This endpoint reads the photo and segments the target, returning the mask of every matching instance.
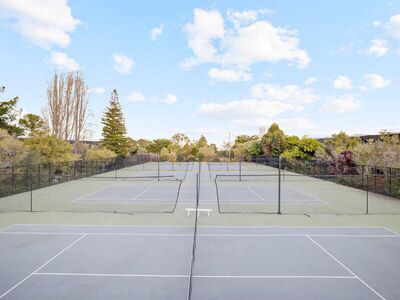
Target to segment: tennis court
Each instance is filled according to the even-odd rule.
[[[382,299],[398,299],[400,295],[398,285],[400,258],[400,235],[385,228],[375,227],[223,227],[197,227],[195,257],[191,277],[191,267],[193,235],[193,227],[102,226],[14,225],[0,232],[0,299],[188,299],[190,280],[191,284],[190,299]]]

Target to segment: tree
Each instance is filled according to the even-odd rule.
[[[162,138],[160,139],[156,139],[149,143],[146,148],[148,152],[153,153],[159,154],[162,149],[164,148],[168,148],[168,147],[171,143],[172,142],[168,139],[164,139]]]
[[[14,165],[28,163],[29,155],[29,148],[16,138],[8,133],[5,129],[0,129],[0,167],[10,167]]]
[[[126,132],[125,121],[123,115],[121,106],[119,102],[118,95],[117,91],[114,89],[111,94],[111,99],[109,105],[106,110],[103,114],[102,121],[103,126],[102,133],[103,138],[101,142],[102,146],[114,152],[119,156],[125,156],[128,154],[129,146],[128,141],[126,137]]]
[[[216,158],[217,156],[214,147],[210,146],[204,146],[200,148],[199,149],[198,154],[197,156],[200,161],[214,161]]]
[[[259,137],[256,135],[251,135],[253,136],[247,135],[240,135],[235,138],[235,144],[241,144],[245,143],[249,141],[255,141],[259,140]]]
[[[80,156],[73,153],[73,146],[68,142],[63,140],[56,137],[45,134],[39,134],[31,138],[24,140],[24,144],[28,146],[31,150],[31,151],[36,153],[39,157],[38,159],[40,163],[57,163],[62,162],[79,160]]]
[[[171,142],[179,145],[182,146],[190,142],[190,141],[189,137],[182,133],[177,133],[173,135],[171,139]]]
[[[74,140],[76,143],[84,139],[88,134],[90,130],[90,125],[88,122],[88,118],[89,114],[87,94],[88,88],[84,80],[83,74],[79,72],[68,72],[67,75],[59,74],[56,72],[53,77],[52,81],[48,84],[47,91],[47,102],[43,111],[43,115],[51,135],[53,135],[60,139],[66,140]]]
[[[43,132],[46,128],[46,124],[44,120],[39,116],[34,114],[28,114],[24,115],[24,117],[20,119],[19,118],[19,123],[20,127],[24,130],[25,134],[32,136],[39,133]]]
[[[171,162],[176,162],[177,160],[177,156],[175,152],[170,152],[168,157],[168,161]]]
[[[201,136],[197,142],[196,147],[197,145],[198,150],[199,149],[208,145],[207,141],[204,135],[201,135]]]
[[[285,135],[283,131],[279,128],[278,124],[274,123],[269,127],[269,128],[266,134],[262,137],[261,142],[261,144],[264,154],[268,156],[278,156],[284,152],[285,148]]]
[[[163,161],[168,161],[170,154],[169,150],[165,147],[164,148],[163,147],[159,153],[160,153],[160,160]]]
[[[16,107],[18,101],[18,97],[5,101],[1,101],[0,104],[0,129],[5,129],[9,134],[18,136],[23,135],[23,130],[19,126],[15,125],[15,123],[21,112],[21,110],[17,110]],[[0,90],[0,92],[4,92],[5,88],[3,86]]]
[[[322,147],[321,143],[317,140],[306,136],[300,139],[294,136],[290,136],[286,138],[286,148],[282,156],[289,160],[299,159],[306,160],[310,161],[315,159],[316,154]]]
[[[116,157],[116,153],[108,149],[96,146],[92,146],[85,154],[85,159],[88,160],[95,160],[112,158]]]
[[[331,161],[332,159],[335,163],[339,158],[339,157],[343,151],[348,150],[353,150],[353,149],[356,145],[360,143],[360,139],[358,138],[354,138],[350,137],[344,132],[339,132],[338,134],[334,134],[328,139],[324,142],[326,151],[330,158]]]

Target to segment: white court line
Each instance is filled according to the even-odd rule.
[[[265,199],[255,191],[248,186],[245,187],[249,190],[249,191],[253,193],[262,200],[265,201],[269,201]]]
[[[59,272],[55,273],[51,272],[36,272],[32,274],[34,275],[38,275],[59,276],[82,276],[103,277],[140,277],[161,278],[187,278],[190,276],[188,275],[173,275],[165,274],[167,275],[157,274],[115,274],[109,273],[111,274],[101,273],[69,273]]]
[[[193,275],[192,278],[226,278],[249,279],[308,279],[359,279],[354,276],[336,276],[326,275],[328,276],[320,275],[315,276],[311,275],[253,275]],[[181,275],[159,274],[125,274],[103,273],[87,273],[53,272],[37,272],[32,275],[59,276],[76,276],[99,277],[130,277],[165,278],[189,278],[191,275]]]
[[[132,227],[136,228],[136,227],[140,228],[145,227],[150,227],[150,228],[154,227],[158,227],[162,228],[166,227],[177,228],[191,228],[194,226],[176,226],[170,225],[172,226],[165,225],[167,226],[161,225],[132,225],[112,224],[108,225],[90,224],[40,224],[24,223],[21,223],[17,224],[11,225],[11,227],[20,225],[25,226],[25,225],[30,226],[44,226],[65,227],[114,227]],[[214,226],[209,226],[212,227]]]
[[[198,228],[213,228],[217,229],[222,228],[242,228],[246,229],[261,228],[280,228],[284,229],[291,228],[303,228],[310,229],[308,228],[329,229],[339,229],[337,230],[346,229],[383,229],[398,235],[400,234],[383,226],[335,226],[313,225],[302,225],[298,226],[288,225],[265,225],[261,226],[247,225],[218,225],[208,226],[204,226],[198,226]],[[18,223],[10,226],[11,228],[15,226],[37,226],[70,227],[120,227],[143,228],[193,228],[193,226],[165,225],[150,225],[140,224],[136,225],[118,224],[56,224],[52,223],[44,224],[22,223]]]
[[[120,184],[120,182],[115,182],[111,184],[99,189],[97,189],[93,191],[79,197],[69,202],[71,203],[82,202],[88,201],[92,201],[94,200],[86,199],[85,199],[95,194],[103,191],[109,189],[109,188],[114,186],[118,184]]]
[[[137,198],[146,192],[151,188],[154,186],[152,185],[151,185],[145,189],[134,197],[129,200],[132,201],[137,199]]]
[[[87,235],[82,235],[82,236],[73,242],[71,243],[66,247],[50,259],[41,265],[35,270],[30,274],[22,280],[20,281],[0,296],[0,299],[7,295],[8,294],[13,290],[20,285],[25,281],[36,273],[41,269],[47,265],[56,258],[63,253],[69,249],[74,245],[84,238]]]
[[[396,232],[395,231],[385,227],[381,227],[388,231],[398,236],[400,236],[400,234]]]
[[[180,234],[166,233],[165,234],[161,233],[100,233],[92,232],[94,233],[86,232],[0,232],[0,235],[10,235],[14,234],[19,235],[84,235],[113,236],[172,236],[187,236],[192,237],[193,233]]]
[[[300,194],[302,194],[310,198],[314,201],[317,202],[321,202],[327,205],[329,204],[328,202],[323,200],[319,198],[316,198],[308,193],[301,191],[295,188],[289,187],[291,186],[287,186],[285,187],[291,190]],[[305,203],[305,201],[299,200],[297,200],[299,204],[304,203]],[[306,204],[314,204],[312,203],[306,202]]]
[[[326,276],[320,275],[315,276],[309,275],[301,276],[303,275],[264,275],[266,276],[260,275],[243,275],[245,276],[239,275],[195,275],[192,277],[197,278],[229,278],[250,279],[259,279],[257,278],[263,279],[267,279],[271,278],[272,279],[276,278],[277,279],[295,279],[299,278],[302,279],[358,279],[357,277],[353,276],[329,276],[331,275]]]
[[[400,235],[392,234],[382,234],[378,235],[368,234],[211,234],[203,233],[205,234],[198,233],[197,236],[200,237],[309,237],[359,237],[394,238],[400,238]],[[77,235],[100,236],[169,236],[173,237],[178,236],[187,237],[192,237],[194,233],[121,233],[89,232],[25,232],[0,232],[0,236],[3,235]]]
[[[379,293],[369,285],[352,271],[347,267],[340,261],[327,250],[312,238],[313,237],[308,236],[308,240],[309,239],[318,247],[334,260],[350,273],[354,276],[362,283],[379,297],[380,299],[385,300],[385,298]]]
[[[10,229],[18,225],[19,224],[12,224],[14,225],[10,225],[0,230],[0,233]]]

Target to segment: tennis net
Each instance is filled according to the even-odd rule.
[[[195,258],[197,239],[198,214],[199,201],[200,183],[200,177],[198,173],[196,176],[196,204],[195,208],[196,208],[194,215],[195,216],[193,234],[193,242],[192,251],[191,262],[189,279],[187,296],[187,300],[190,300],[192,296],[193,275],[194,272]]]

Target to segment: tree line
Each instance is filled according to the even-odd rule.
[[[81,72],[71,72],[64,74],[56,72],[47,86],[46,101],[40,116],[29,113],[21,116],[21,109],[18,109],[18,97],[0,102],[0,167],[28,164],[111,158],[116,156],[125,157],[131,155],[153,153],[158,155],[162,161],[207,161],[250,160],[253,156],[261,155],[277,157],[281,156],[288,160],[318,160],[380,166],[400,167],[400,144],[398,135],[382,132],[380,139],[364,141],[356,137],[351,137],[342,131],[322,141],[306,136],[287,135],[274,122],[263,136],[253,135],[238,135],[232,143],[226,142],[219,148],[214,144],[209,144],[205,136],[201,136],[198,140],[192,140],[184,133],[176,133],[170,139],[162,138],[152,140],[144,139],[135,140],[128,136],[122,107],[120,103],[117,90],[112,90],[109,104],[105,109],[101,119],[102,126],[102,138],[98,144],[90,146],[84,142],[91,133],[88,87]],[[0,90],[0,96],[5,92],[4,86]]]

